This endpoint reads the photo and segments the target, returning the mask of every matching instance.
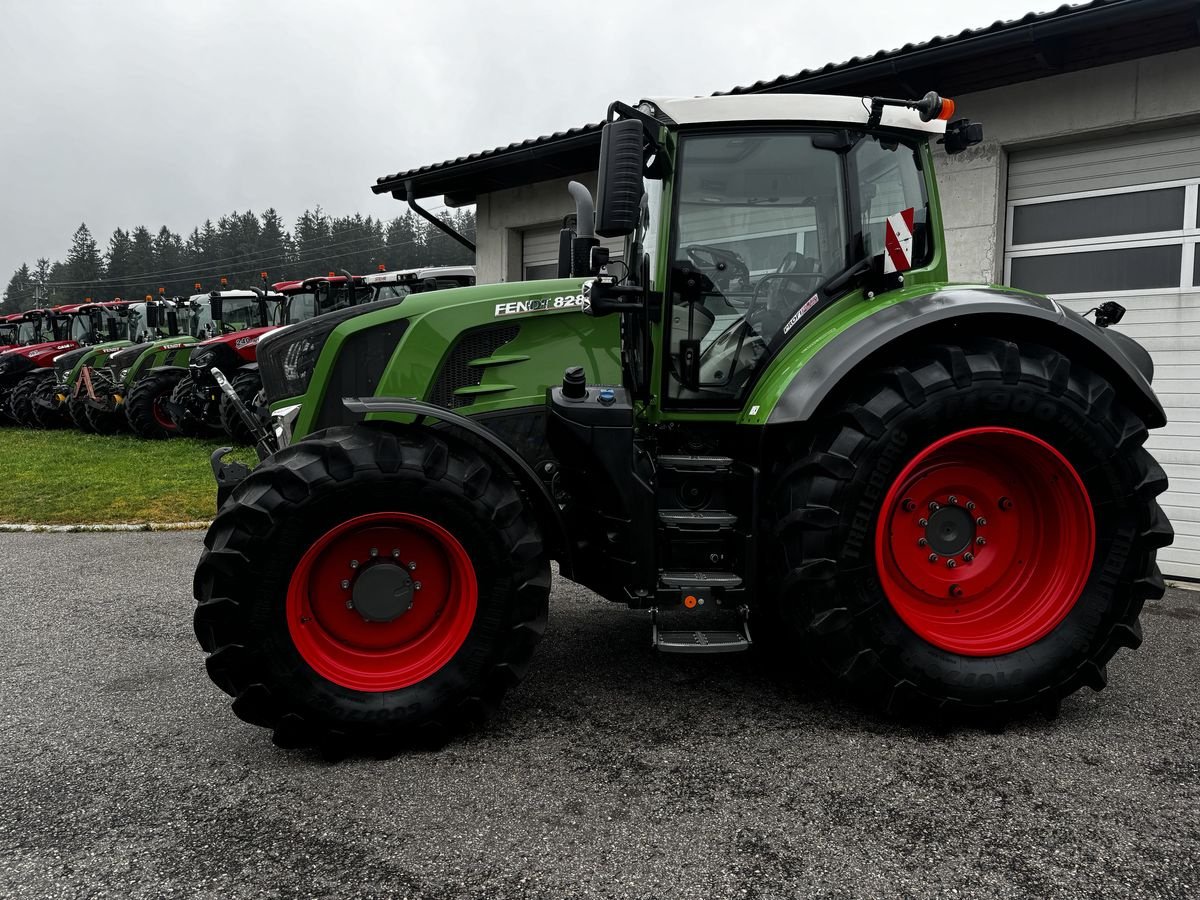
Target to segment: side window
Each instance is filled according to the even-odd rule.
[[[928,261],[929,251],[926,193],[921,171],[916,162],[915,151],[907,145],[881,142],[877,136],[868,135],[856,145],[851,155],[854,173],[858,181],[862,218],[861,227],[866,255],[871,257],[883,254],[886,222],[889,217],[908,209],[913,209],[913,267]]]
[[[83,341],[88,339],[92,330],[92,322],[89,316],[83,315],[78,315],[73,317],[70,333],[70,339],[78,341]]]

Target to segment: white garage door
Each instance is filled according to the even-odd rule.
[[[1083,313],[1105,299],[1115,299],[1129,310],[1118,329],[1137,339],[1151,352],[1156,366],[1154,385],[1170,419],[1166,428],[1152,432],[1146,445],[1167,471],[1171,488],[1158,499],[1175,527],[1175,544],[1159,552],[1159,563],[1165,575],[1200,580],[1200,211],[1200,127],[1123,136],[1105,141],[1016,153],[1010,157],[1004,280],[1015,286],[1046,293]]]
[[[522,232],[522,270],[523,280],[533,280],[553,278],[557,277],[557,267],[559,240],[561,225],[550,225],[527,229]],[[619,259],[623,256],[624,239],[601,239],[601,245],[610,249],[610,259]]]

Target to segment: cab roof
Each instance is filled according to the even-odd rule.
[[[680,127],[710,124],[762,122],[816,122],[860,126],[866,126],[870,113],[869,101],[861,97],[810,94],[757,94],[753,95],[680,98],[652,98],[646,102],[653,104],[660,112]],[[882,111],[881,126],[941,135],[945,133],[946,121],[938,119],[923,121],[915,110],[886,105]]]
[[[362,282],[369,284],[388,284],[421,281],[426,278],[475,277],[475,267],[469,266],[451,266],[418,268],[381,272],[363,277]]]

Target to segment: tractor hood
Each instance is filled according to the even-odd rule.
[[[256,351],[259,340],[269,332],[276,330],[279,326],[272,325],[243,330],[210,338],[199,343],[199,348],[221,345],[231,348],[241,358],[248,361],[253,361],[256,357]]]
[[[72,340],[62,340],[31,345],[10,349],[6,355],[22,357],[33,362],[39,366],[50,366],[56,356],[79,347],[79,343]]]
[[[123,368],[133,364],[141,354],[153,346],[155,342],[145,342],[128,346],[109,356],[108,360],[109,364],[117,368]]]

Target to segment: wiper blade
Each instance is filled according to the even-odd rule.
[[[832,297],[837,295],[846,287],[858,278],[869,273],[871,268],[871,262],[869,258],[863,258],[848,266],[838,273],[834,275],[818,288],[817,293],[823,294],[827,297]]]

